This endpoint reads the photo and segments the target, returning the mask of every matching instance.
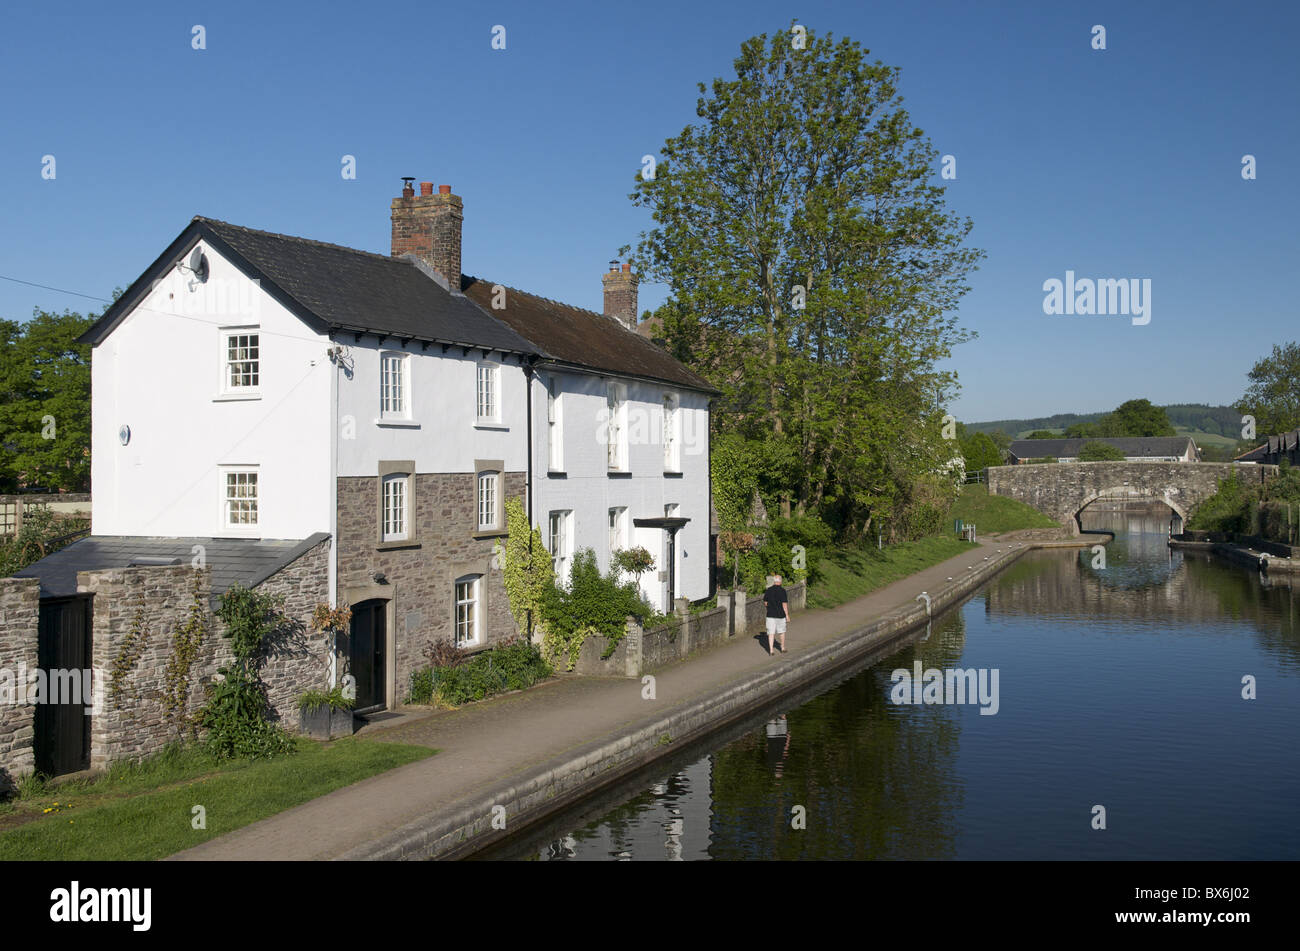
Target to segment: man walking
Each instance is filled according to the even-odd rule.
[[[763,596],[766,607],[766,625],[768,641],[769,656],[773,656],[774,639],[779,636],[779,649],[785,654],[784,637],[789,617],[789,603],[787,590],[781,585],[782,577],[776,574],[773,578],[773,584],[766,589]]]

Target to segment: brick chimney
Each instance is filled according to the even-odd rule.
[[[616,318],[629,329],[636,331],[638,319],[637,305],[639,277],[631,273],[631,263],[623,263],[620,271],[618,261],[611,261],[609,270],[602,278],[604,293],[604,302],[603,313],[607,316]]]
[[[461,292],[461,253],[463,210],[462,198],[451,193],[451,186],[442,184],[434,195],[432,182],[421,182],[418,197],[410,183],[414,179],[406,178],[401,196],[391,201],[392,234],[391,255],[396,258],[408,254],[415,254],[447,280],[449,289],[455,292]]]

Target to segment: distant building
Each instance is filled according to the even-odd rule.
[[[1243,463],[1277,465],[1284,459],[1293,465],[1300,463],[1300,428],[1282,434],[1268,437],[1265,443],[1237,457],[1233,461]]]
[[[1171,437],[1113,437],[1030,439],[1012,441],[1009,451],[1010,464],[1015,465],[1039,459],[1050,458],[1062,463],[1077,462],[1080,448],[1088,442],[1100,442],[1114,447],[1123,452],[1126,461],[1200,462],[1200,451],[1190,436]]]

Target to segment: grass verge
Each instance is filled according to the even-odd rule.
[[[961,518],[966,524],[975,523],[979,535],[1025,529],[1059,527],[1058,523],[1030,506],[1013,499],[989,495],[987,486],[982,484],[970,484],[964,486],[961,494],[950,512],[950,517],[954,519]]]
[[[298,737],[296,754],[267,760],[215,762],[199,749],[171,748],[138,764],[119,764],[100,777],[53,786],[34,779],[25,780],[7,812],[0,812],[0,860],[151,860],[165,857],[373,775],[434,755],[432,749],[352,737],[324,744]],[[194,829],[195,806],[203,806],[206,828]]]
[[[831,608],[847,602],[909,575],[978,546],[953,536],[935,535],[914,541],[895,544],[880,550],[873,547],[855,548],[840,548],[829,551],[819,566],[820,579],[809,591],[808,608]]]

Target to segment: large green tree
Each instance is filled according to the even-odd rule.
[[[957,326],[954,309],[982,252],[963,246],[972,224],[946,211],[942,187],[934,183],[937,154],[901,106],[898,69],[871,61],[856,41],[782,32],[744,42],[732,77],[700,85],[696,122],[666,141],[654,175],[641,174],[631,199],[652,211],[654,227],[642,235],[637,255],[640,272],[669,286],[670,300],[657,312],[666,346],[722,390],[717,427],[769,445],[769,456],[782,459],[781,509],[831,514],[840,525],[861,531],[897,515],[917,477],[945,465],[953,451],[942,439],[942,411],[956,390],[956,374],[936,368],[969,334]]]
[[[6,356],[0,363],[0,485],[8,492],[26,486],[85,492],[89,488],[91,416],[90,346],[74,342],[96,319],[67,311],[57,314],[38,310],[24,326],[10,321],[0,322],[0,343]]]
[[[1135,399],[1127,401],[1095,422],[1082,422],[1073,424],[1066,428],[1064,435],[1068,438],[1129,437],[1163,437],[1176,435],[1176,431],[1164,409],[1153,405],[1148,399]]]
[[[1274,345],[1272,353],[1256,362],[1248,374],[1250,384],[1243,397],[1233,406],[1239,413],[1255,416],[1256,432],[1259,437],[1283,433],[1300,426],[1300,344],[1290,342],[1283,345]]]
[[[1150,401],[1145,399],[1133,399],[1122,404],[1100,421],[1099,426],[1104,430],[1098,435],[1136,437],[1154,437],[1175,436],[1176,432],[1163,408],[1152,405]]]

